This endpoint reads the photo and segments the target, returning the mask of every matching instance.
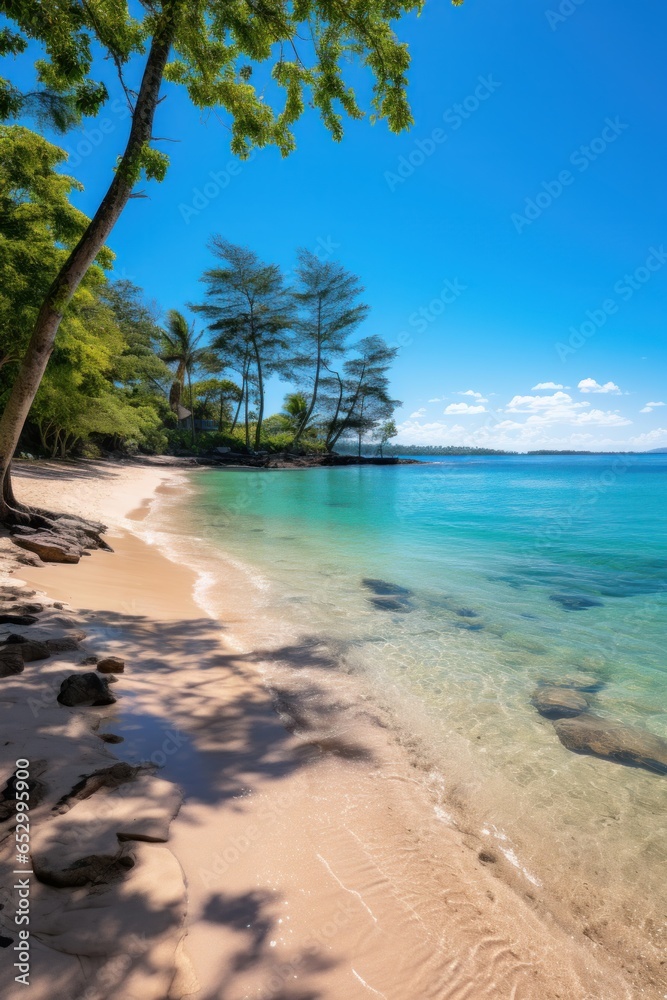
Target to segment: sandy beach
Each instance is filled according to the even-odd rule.
[[[39,1000],[251,1000],[478,1000],[612,1000],[663,997],[663,991],[638,963],[630,967],[594,941],[502,856],[442,818],[428,793],[429,760],[373,700],[358,678],[342,673],[316,648],[293,650],[290,668],[268,678],[262,668],[270,653],[261,646],[241,652],[225,639],[230,623],[252,636],[236,586],[231,587],[227,615],[217,622],[195,602],[197,575],[139,536],[153,498],[183,490],[184,470],[161,465],[82,463],[73,466],[29,463],[16,470],[20,498],[105,522],[112,553],[97,550],[77,565],[21,566],[14,574],[46,609],[35,630],[82,635],[80,651],[57,652],[2,680],[3,787],[19,758],[33,760],[44,795],[32,811],[32,843],[49,858],[63,833],[52,826],[69,822],[68,852],[80,860],[111,841],[130,859],[126,873],[78,887],[56,887],[32,878],[30,992],[16,982],[8,962],[0,975],[3,997]],[[66,708],[54,699],[60,681],[71,673],[95,668],[80,665],[87,655],[122,657],[126,665],[113,687],[114,705]],[[118,763],[151,763],[119,787],[103,786],[61,813],[53,809],[85,776]],[[12,935],[12,823],[2,826],[2,935]],[[99,734],[122,736],[123,743],[107,744]]]

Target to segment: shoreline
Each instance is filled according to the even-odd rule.
[[[415,759],[395,740],[388,714],[372,702],[356,677],[338,677],[331,686],[331,663],[318,663],[315,649],[307,668],[307,683],[267,690],[261,671],[262,651],[241,652],[222,644],[228,623],[205,617],[191,595],[197,578],[132,532],[142,524],[157,490],[178,490],[178,472],[172,468],[121,465],[102,497],[76,483],[77,513],[112,521],[107,537],[117,553],[96,552],[77,566],[53,566],[20,572],[31,585],[90,611],[77,614],[91,641],[121,654],[129,667],[114,689],[119,699],[108,717],[113,732],[133,738],[140,756],[153,747],[166,758],[158,775],[183,786],[186,801],[171,825],[167,849],[183,868],[187,889],[184,949],[192,965],[181,962],[181,980],[171,985],[168,998],[319,997],[460,997],[620,998],[634,996],[632,981],[600,947],[561,928],[537,892],[521,892],[502,863],[485,855],[479,844],[438,818]],[[155,731],[164,721],[182,742],[171,755],[159,749]],[[124,982],[116,987],[120,998],[153,996]],[[229,619],[243,619],[243,608],[229,608]],[[98,710],[81,709],[81,724]]]

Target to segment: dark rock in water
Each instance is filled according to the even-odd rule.
[[[33,615],[0,614],[0,625],[4,625],[29,626],[34,624],[38,619]]]
[[[59,703],[69,707],[82,704],[105,705],[114,703],[116,699],[109,690],[107,680],[96,673],[91,672],[80,674],[72,674],[62,682],[59,695],[57,699]]]
[[[377,595],[382,596],[399,595],[408,596],[412,596],[412,591],[407,588],[380,579],[372,578],[363,578],[362,585]]]
[[[599,691],[605,686],[605,682],[599,678],[591,675],[575,673],[554,679],[546,679],[540,682],[541,686],[553,688],[563,688],[590,693]]]
[[[468,618],[472,618],[479,617],[477,612],[471,609],[467,608],[460,608],[455,611],[457,616]]]
[[[558,719],[575,717],[586,711],[589,706],[587,699],[579,692],[571,689],[560,687],[545,687],[537,687],[532,697],[532,703],[540,714],[550,719]]]
[[[554,602],[560,604],[564,610],[569,611],[585,610],[594,607],[603,606],[601,601],[596,599],[578,595],[558,594],[552,594],[549,599]]]
[[[458,622],[454,624],[457,628],[469,631],[480,631],[484,629],[484,626],[480,623]]]
[[[108,733],[101,733],[103,734],[98,734],[100,739],[106,743],[113,744],[118,744],[124,741],[124,737],[116,734]]]
[[[94,665],[98,663],[99,657],[94,654],[90,654],[80,661],[84,665]]]
[[[3,644],[10,645],[24,643],[29,641],[26,636],[19,634],[15,633],[11,633],[3,640]]]
[[[412,610],[409,600],[407,598],[398,596],[391,596],[381,597],[379,596],[370,598],[371,604],[378,609],[391,612],[405,613]]]
[[[107,673],[111,674],[124,672],[125,667],[125,663],[122,658],[115,656],[107,656],[97,661],[97,670],[103,673]]]
[[[554,724],[557,735],[563,745],[574,752],[594,756],[618,763],[641,768],[662,775],[667,775],[667,741],[645,730],[610,721],[587,713],[572,719],[563,719]]]
[[[6,677],[20,673],[24,670],[24,661],[20,651],[21,643],[16,645],[6,646],[0,649],[0,678]]]

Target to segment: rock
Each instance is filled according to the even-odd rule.
[[[61,812],[66,811],[60,807],[66,806],[70,809],[76,802],[84,800],[104,788],[111,789],[117,788],[134,780],[142,769],[138,766],[133,766],[125,762],[118,762],[108,767],[102,768],[88,775],[82,775],[80,780],[72,787],[71,791],[58,800],[55,808],[59,808]]]
[[[379,596],[370,598],[370,601],[373,606],[381,610],[393,612],[405,613],[412,610],[409,600],[405,597],[393,596]]]
[[[108,733],[101,733],[103,734],[98,734],[99,738],[106,743],[113,744],[118,744],[124,741],[124,737],[116,734]]]
[[[37,535],[23,536],[13,534],[12,539],[15,544],[37,554],[43,562],[69,563],[73,564],[79,562],[81,553],[80,549],[70,540],[50,532],[44,532]]]
[[[0,614],[0,625],[9,624],[7,625],[25,626],[29,626],[34,624],[39,620],[33,615]]]
[[[380,596],[401,595],[406,597],[411,596],[412,592],[407,588],[376,578],[364,578],[361,584],[375,594]]]
[[[546,679],[540,682],[541,686],[553,688],[563,688],[572,689],[576,691],[591,692],[596,692],[600,690],[604,687],[604,681],[592,675],[582,674],[577,674],[568,675],[554,679]]]
[[[573,611],[589,609],[589,608],[603,606],[601,601],[596,599],[578,595],[556,594],[552,594],[549,599],[553,602],[560,604],[563,609],[567,611]]]
[[[62,682],[57,699],[60,704],[70,707],[77,705],[90,703],[94,706],[112,704],[117,700],[109,691],[108,682],[98,674],[93,672],[79,674],[72,674]]]
[[[103,673],[119,673],[123,672],[125,668],[125,664],[122,658],[114,656],[108,656],[97,661],[97,670]]]
[[[83,665],[96,665],[98,661],[99,657],[93,654],[87,656],[80,661]]]
[[[70,636],[53,639],[46,639],[46,645],[52,653],[76,651],[80,649],[79,641],[75,638]]]
[[[15,772],[8,780],[0,793],[0,823],[16,816],[16,777]],[[32,777],[27,779],[30,807],[34,808],[42,801],[46,793],[46,785],[38,779]],[[45,763],[41,761],[33,761],[34,766]]]
[[[622,764],[643,768],[657,774],[667,775],[667,741],[645,730],[611,721],[586,713],[572,719],[563,719],[554,724],[557,735],[563,745],[574,752],[591,755]]]
[[[5,613],[20,615],[34,615],[39,614],[44,611],[44,606],[39,603],[23,603],[21,604],[15,604],[9,607],[3,609]]]
[[[20,651],[20,644],[1,648],[0,651],[0,678],[9,676],[20,673],[24,670],[24,661]]]
[[[33,640],[27,640],[16,645],[22,657],[24,662],[30,662],[36,660],[50,658],[51,652],[45,642]]]
[[[28,641],[27,637],[23,635],[15,633],[9,633],[3,641],[3,645],[12,645],[22,643],[24,643]]]
[[[478,613],[472,609],[466,608],[458,608],[455,613],[459,616],[467,618],[471,618],[478,617]]]
[[[84,798],[79,797],[69,810],[36,827],[31,842],[31,857],[34,872],[40,881],[56,886],[77,886],[113,882],[125,877],[134,862],[128,854],[127,841],[141,840],[154,843],[167,841],[171,822],[180,809],[182,794],[176,785],[147,774],[129,782],[117,782],[115,787],[108,785],[109,772],[123,767],[137,773],[126,765],[115,765],[85,779],[89,783],[93,778],[104,779],[105,786],[99,785]]]
[[[587,699],[578,691],[562,687],[545,687],[537,687],[532,697],[532,703],[540,714],[550,719],[557,719],[575,717],[586,711],[589,706]]]

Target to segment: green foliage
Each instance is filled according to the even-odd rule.
[[[372,82],[371,121],[385,120],[392,131],[399,132],[413,124],[406,93],[410,57],[406,45],[399,40],[394,27],[403,16],[420,13],[425,0],[362,0],[342,3],[337,0],[263,0],[259,7],[242,0],[165,0],[159,5],[147,4],[140,7],[123,0],[87,0],[86,4],[63,0],[42,0],[38,3],[2,0],[0,10],[11,24],[0,31],[0,54],[20,54],[30,42],[37,42],[42,53],[35,63],[38,89],[23,93],[9,81],[0,79],[0,117],[8,120],[29,112],[48,120],[59,129],[67,129],[86,115],[96,115],[109,96],[94,58],[100,48],[115,64],[120,75],[132,56],[143,52],[154,35],[173,30],[172,59],[166,68],[165,79],[186,88],[190,101],[198,108],[225,111],[229,120],[232,152],[244,158],[253,146],[275,145],[285,156],[295,148],[293,127],[309,105],[315,108],[336,142],[342,138],[344,116],[358,120],[366,115],[344,75],[345,64],[355,62],[368,70]],[[166,158],[151,156],[145,149],[135,167],[160,180],[164,174]]]
[[[78,241],[88,222],[87,217],[69,203],[70,194],[82,186],[73,178],[56,170],[66,158],[65,152],[24,127],[0,125],[0,364],[19,357],[23,352],[41,302],[71,247]],[[105,249],[98,256],[98,265],[90,270],[84,282],[84,288],[97,287],[103,280],[103,268],[109,268],[113,258],[111,252]]]

